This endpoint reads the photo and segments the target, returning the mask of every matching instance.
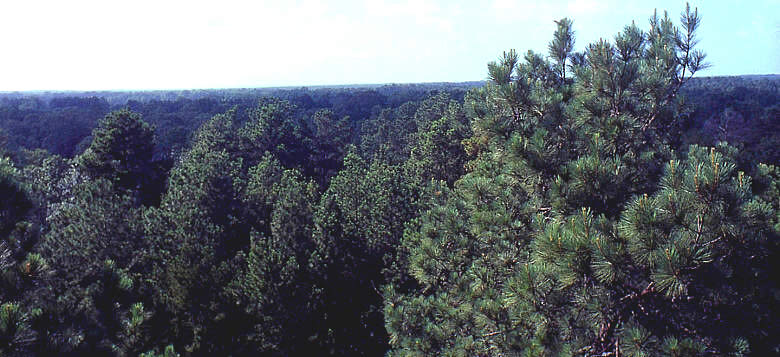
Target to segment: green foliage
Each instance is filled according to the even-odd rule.
[[[247,159],[248,164],[254,164],[264,152],[270,152],[281,161],[285,167],[300,167],[308,157],[311,145],[306,124],[294,106],[290,102],[276,99],[265,99],[260,101],[257,107],[249,112],[249,120],[237,133],[237,138],[240,150]]]
[[[280,170],[277,162],[270,162],[266,159],[251,170],[250,182],[246,200],[257,202],[251,205],[264,205],[268,208],[259,218],[265,215],[265,222],[257,220],[258,228],[266,228],[266,232],[252,231],[248,254],[239,253],[238,261],[242,261],[240,271],[226,289],[226,293],[244,315],[242,320],[247,321],[249,331],[240,331],[241,350],[283,354],[311,352],[316,350],[316,344],[312,344],[320,327],[314,322],[318,306],[318,291],[311,276],[318,271],[308,263],[314,247],[311,238],[313,223],[313,210],[317,200],[317,186],[313,181],[306,182],[296,170]],[[279,170],[279,175],[264,175],[274,169]],[[296,330],[297,334],[288,334],[289,330]]]
[[[15,228],[18,222],[24,218],[27,213],[32,207],[32,202],[29,196],[28,191],[20,182],[19,178],[20,174],[8,158],[0,158],[0,194],[3,198],[0,202],[0,238],[6,238],[9,233]]]
[[[548,47],[549,56],[555,63],[554,72],[564,81],[566,81],[567,60],[573,51],[575,41],[572,26],[573,22],[569,19],[565,18],[555,22],[557,26],[557,29],[551,42]]]
[[[695,143],[701,145],[713,146],[722,141],[726,141],[740,149],[739,167],[746,170],[748,162],[780,163],[780,152],[774,149],[780,140],[780,121],[776,120],[780,109],[778,89],[771,81],[772,77],[755,76],[757,77],[697,78],[689,82],[680,90],[685,96],[690,113],[683,121],[684,133],[679,138],[682,143]]]
[[[319,110],[311,117],[314,125],[312,143],[313,147],[309,166],[313,167],[314,175],[317,179],[320,185],[324,185],[332,176],[336,174],[341,167],[343,159],[346,154],[347,146],[352,141],[352,129],[349,122],[349,117],[344,117],[340,119],[336,118],[333,112],[326,110]]]
[[[446,93],[442,93],[418,102],[408,102],[393,110],[387,109],[383,111],[363,124],[362,129],[360,151],[361,155],[370,160],[380,160],[393,165],[401,164],[409,159],[413,150],[444,150],[457,153],[460,139],[465,138],[467,133],[467,120],[462,111],[461,106]],[[443,144],[446,139],[457,139],[446,143],[445,148],[424,148],[424,146]],[[413,162],[424,160],[424,152],[419,152]],[[436,121],[440,121],[445,118],[444,122],[432,127]],[[442,138],[448,135],[452,137]]]
[[[442,108],[432,113],[426,110],[426,101],[417,113],[420,117],[425,112],[431,119],[422,120],[415,135],[415,141],[411,148],[409,159],[403,164],[407,176],[421,186],[432,180],[444,180],[450,187],[465,171],[465,164],[467,160],[467,156],[461,142],[468,137],[470,133],[467,120],[460,104],[451,100],[446,109]],[[433,98],[442,101],[447,101],[446,95]],[[441,115],[440,119],[435,117]]]
[[[150,291],[155,308],[166,320],[166,338],[189,351],[211,348],[200,344],[200,332],[214,326],[218,307],[214,304],[220,291],[213,287],[222,285],[221,281],[230,280],[234,272],[225,264],[240,249],[248,244],[248,236],[240,233],[246,229],[239,220],[239,203],[241,160],[231,155],[233,140],[233,111],[214,117],[200,128],[190,150],[184,153],[170,174],[167,191],[162,198],[159,208],[152,208],[145,211],[143,217],[144,235],[149,247],[142,256],[145,262],[144,290]]]
[[[777,194],[773,192],[772,168],[760,166],[765,178],[755,186],[748,175],[737,169],[737,150],[724,144],[711,149],[692,145],[681,160],[670,148],[680,111],[679,88],[697,71],[705,66],[703,53],[694,48],[698,14],[686,8],[679,31],[667,16],[651,18],[647,34],[631,24],[611,42],[603,40],[590,45],[582,56],[572,53],[571,21],[561,20],[550,47],[550,61],[530,52],[521,60],[515,51],[505,52],[501,59],[488,65],[490,84],[470,95],[466,112],[473,113],[471,138],[464,141],[467,151],[475,157],[444,202],[434,205],[410,226],[402,239],[410,274],[420,287],[392,284],[385,287],[385,322],[391,346],[390,355],[659,355],[698,355],[707,351],[743,353],[758,346],[766,353],[778,347],[766,338],[777,330],[770,322],[776,317],[776,279],[769,278],[769,259],[776,254]]]
[[[85,152],[79,156],[76,162],[91,178],[103,178],[112,182],[117,189],[136,190],[143,184],[142,179],[149,176],[154,146],[154,129],[142,119],[140,115],[127,109],[110,113],[98,123],[92,134],[92,142]]]
[[[131,305],[127,311],[122,314],[121,329],[118,334],[118,343],[112,346],[115,352],[120,355],[134,355],[140,352],[146,341],[150,339],[147,329],[148,320],[152,317],[150,312],[145,311],[143,303],[138,302]]]
[[[105,352],[118,343],[123,347],[117,349],[123,353],[132,353],[131,345],[117,340],[116,333],[121,330],[120,323],[125,310],[130,306],[135,294],[133,279],[128,271],[138,271],[138,252],[142,251],[145,242],[141,240],[140,213],[127,196],[117,196],[110,182],[102,179],[77,183],[72,189],[73,196],[52,206],[47,221],[54,229],[49,230],[42,238],[37,248],[40,253],[30,253],[20,266],[22,282],[36,288],[34,296],[25,296],[28,302],[41,308],[41,312],[33,321],[36,327],[43,329],[41,349],[46,350],[84,349]],[[63,318],[70,318],[71,324],[68,328],[49,324]]]
[[[141,247],[142,242],[136,238],[141,234],[137,225],[140,217],[138,211],[133,208],[129,198],[125,196],[116,196],[111,183],[104,180],[95,180],[77,184],[74,188],[74,196],[66,202],[59,203],[50,214],[48,218],[49,224],[57,228],[50,231],[43,238],[39,249],[44,253],[64,282],[79,282],[102,269],[104,259],[112,259],[122,266],[131,263],[133,252]]]
[[[29,347],[35,340],[36,336],[34,331],[30,328],[29,321],[29,315],[22,310],[19,304],[15,303],[4,303],[0,305],[0,354],[11,356],[19,356],[24,355],[30,352]]]
[[[420,283],[422,294],[403,294],[404,286],[388,286],[385,296],[385,317],[391,345],[399,355],[414,353],[422,355],[437,354],[479,354],[495,343],[494,339],[503,337],[501,331],[507,327],[506,314],[501,312],[503,303],[496,300],[495,285],[508,280],[510,274],[517,263],[518,245],[508,238],[513,237],[523,229],[524,224],[517,220],[523,212],[519,204],[524,198],[513,177],[495,171],[484,176],[474,173],[468,174],[456,183],[456,187],[444,205],[433,207],[420,218],[418,226],[411,226],[404,235],[402,246],[409,250],[408,267],[410,274]]]
[[[464,95],[449,88],[422,99],[428,85],[372,88],[276,91],[276,98],[257,99],[252,90],[220,90],[231,98],[196,98],[203,92],[157,93],[158,101],[126,103],[129,108],[109,113],[80,145],[85,151],[71,160],[41,150],[24,151],[46,132],[31,132],[28,141],[20,118],[71,111],[73,129],[52,140],[55,153],[74,152],[61,144],[82,139],[92,122],[77,120],[79,106],[88,105],[95,119],[109,110],[108,99],[37,98],[2,99],[0,121],[8,133],[8,150],[0,132],[0,342],[0,355],[178,356],[233,355],[545,356],[550,355],[636,356],[767,355],[778,354],[778,237],[780,233],[780,170],[772,159],[772,147],[776,93],[771,80],[743,93],[730,89],[749,80],[689,80],[707,64],[695,45],[699,14],[687,7],[677,28],[666,14],[653,16],[646,31],[631,23],[612,39],[601,39],[575,54],[573,20],[559,19],[546,55],[508,51],[487,66],[489,83]],[[139,113],[163,126],[161,143]],[[699,102],[690,107],[682,93],[694,93]],[[195,125],[200,125],[187,147],[183,142]],[[43,115],[36,125],[45,126],[51,118]]]
[[[385,109],[376,116],[364,122],[361,128],[361,136],[360,151],[367,159],[377,158],[390,164],[399,164],[408,158],[412,136],[416,131],[414,116],[419,106],[418,102],[408,102],[395,109]]]
[[[344,159],[344,168],[333,178],[329,187],[322,196],[315,214],[315,230],[313,236],[316,247],[311,265],[316,267],[321,277],[325,307],[325,324],[332,330],[334,354],[380,353],[385,350],[385,333],[382,327],[381,296],[378,289],[397,273],[396,250],[402,235],[404,223],[416,214],[417,194],[413,186],[404,180],[400,168],[380,161],[369,164],[351,150]],[[352,344],[353,338],[362,341],[360,346]]]
[[[166,346],[162,353],[157,353],[156,350],[152,351],[150,351],[140,354],[139,357],[178,357],[181,355],[177,353],[176,353],[174,348],[173,345],[169,345],[167,346]]]
[[[404,223],[414,211],[414,191],[400,174],[398,167],[391,166],[379,161],[369,164],[355,153],[350,151],[344,159],[344,168],[332,181],[328,189],[323,195],[317,213],[317,233],[318,245],[324,249],[323,254],[330,254],[329,249],[344,250],[335,255],[354,264],[368,257],[378,258],[386,254],[392,254],[392,247],[399,241]]]
[[[46,205],[61,202],[69,197],[72,192],[72,186],[76,184],[79,180],[78,173],[74,170],[69,161],[55,155],[51,155],[47,152],[42,150],[31,151],[26,153],[28,164],[23,168],[22,173],[25,182],[29,183],[31,195],[38,204],[41,214],[45,217],[47,209]]]
[[[47,262],[40,254],[36,253],[30,253],[21,264],[19,269],[22,274],[26,279],[31,280],[39,279],[44,277],[50,273],[50,268]]]

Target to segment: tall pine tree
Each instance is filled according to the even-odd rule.
[[[698,13],[686,7],[678,29],[667,16],[652,16],[647,33],[630,24],[613,41],[601,40],[588,46],[583,54],[573,53],[572,21],[560,20],[547,58],[529,51],[522,60],[514,50],[488,65],[490,84],[469,96],[473,136],[464,142],[469,153],[476,156],[445,202],[430,209],[404,234],[403,247],[408,250],[408,270],[420,286],[409,289],[391,283],[385,290],[385,319],[393,355],[641,355],[770,352],[778,348],[771,338],[777,331],[776,297],[766,292],[776,290],[776,280],[769,277],[768,262],[776,253],[776,194],[766,190],[772,184],[754,188],[748,175],[735,169],[733,149],[725,145],[709,149],[693,146],[678,154],[670,147],[680,109],[679,88],[705,65],[704,54],[695,48]]]

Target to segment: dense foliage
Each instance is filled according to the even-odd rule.
[[[241,355],[541,356],[764,355],[780,354],[777,269],[780,226],[780,173],[777,77],[691,78],[707,65],[696,45],[697,11],[686,8],[678,28],[668,16],[654,15],[645,30],[632,23],[611,40],[600,40],[575,53],[574,21],[560,19],[546,54],[507,52],[488,66],[488,83],[442,84],[329,89],[242,90],[137,93],[3,94],[0,108],[0,355],[114,356]]]

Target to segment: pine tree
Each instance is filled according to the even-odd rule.
[[[108,353],[117,342],[121,316],[139,297],[134,289],[133,279],[127,271],[139,271],[137,256],[145,248],[140,225],[140,210],[135,208],[129,196],[117,196],[111,182],[103,179],[78,183],[73,188],[72,197],[53,206],[46,223],[52,228],[42,237],[36,249],[40,254],[30,254],[21,266],[24,279],[40,280],[28,299],[41,311],[32,321],[41,334],[40,349],[63,352],[70,349],[84,353]],[[70,329],[63,330],[64,326],[52,323],[59,320],[69,321]]]
[[[31,238],[37,238],[31,223],[27,221],[34,206],[29,186],[23,183],[23,177],[7,157],[2,157],[2,151],[0,147],[0,194],[3,198],[0,206],[0,355],[21,356],[29,354],[38,338],[36,331],[31,326],[31,312],[28,305],[22,301],[32,289],[30,285],[37,283],[48,271],[45,261],[36,254],[29,254],[26,259],[20,261],[29,247]]]
[[[0,203],[0,238],[7,238],[11,231],[15,229],[18,222],[24,219],[29,210],[34,206],[29,196],[28,190],[22,184],[20,179],[21,175],[18,169],[16,169],[9,158],[0,157],[0,196],[4,197]]]
[[[312,136],[307,125],[295,106],[287,101],[275,99],[262,99],[255,108],[248,113],[250,119],[237,132],[237,141],[241,155],[246,161],[246,165],[255,165],[265,152],[270,152],[286,167],[301,167],[309,158],[312,145],[310,141]]]
[[[319,110],[312,117],[313,126],[312,151],[311,158],[308,166],[313,173],[320,185],[324,186],[332,176],[336,174],[341,167],[343,159],[346,154],[347,146],[352,141],[352,129],[349,122],[349,117],[344,117],[338,120],[332,111],[326,110]]]
[[[233,126],[235,111],[216,116],[202,126],[194,136],[192,147],[184,153],[171,171],[167,189],[158,208],[146,209],[142,220],[147,248],[141,255],[141,260],[146,268],[143,288],[151,293],[154,309],[163,321],[158,323],[165,327],[159,334],[164,334],[166,343],[174,343],[177,349],[189,351],[207,351],[216,347],[209,343],[217,343],[218,339],[202,342],[210,344],[201,345],[201,335],[216,327],[220,289],[235,273],[230,261],[237,251],[249,244],[248,229],[240,220],[241,159],[235,156],[235,130]]]
[[[434,206],[408,228],[401,245],[408,251],[408,271],[420,286],[387,285],[385,292],[385,321],[391,344],[390,355],[551,355],[630,355],[726,353],[768,352],[778,347],[765,337],[775,334],[776,298],[765,294],[778,286],[767,274],[771,257],[776,253],[777,213],[769,184],[753,187],[749,176],[735,169],[735,150],[725,145],[710,149],[689,147],[681,160],[670,145],[680,108],[679,87],[705,65],[703,53],[694,48],[698,14],[686,7],[679,31],[668,17],[653,16],[646,34],[633,24],[615,37],[614,43],[603,40],[589,46],[583,54],[573,54],[572,21],[561,20],[550,47],[550,60],[530,51],[521,61],[516,51],[505,52],[500,61],[488,64],[490,84],[471,94],[467,112],[472,114],[473,137],[463,142],[474,159],[445,202]],[[755,313],[745,316],[750,306],[758,307]]]
[[[332,354],[374,354],[386,351],[385,334],[382,323],[380,287],[395,275],[396,252],[403,230],[404,223],[416,215],[417,192],[404,178],[400,168],[378,160],[368,163],[355,153],[354,147],[345,157],[343,169],[332,179],[330,185],[321,198],[315,214],[313,238],[316,247],[310,264],[317,269],[319,286],[322,290],[324,305],[323,323],[330,331],[332,341],[325,340]]]
[[[296,170],[282,170],[277,161],[264,160],[251,174],[246,199],[266,206],[256,221],[262,231],[252,230],[251,243],[247,254],[239,253],[238,260],[243,262],[241,270],[226,289],[226,294],[240,309],[238,322],[234,320],[226,322],[233,328],[238,324],[246,324],[246,330],[237,329],[236,341],[241,347],[235,346],[231,349],[243,353],[262,353],[280,355],[311,353],[319,350],[317,334],[325,331],[317,319],[319,310],[319,295],[314,278],[318,267],[309,265],[309,260],[314,248],[312,237],[314,207],[317,201],[317,183],[304,180]],[[278,175],[265,175],[276,170]]]
[[[7,302],[0,305],[0,354],[11,356],[22,356],[27,355],[31,352],[30,348],[36,338],[36,334],[31,328],[29,322],[30,318],[29,314],[22,310],[21,306],[16,303]]]
[[[443,180],[450,186],[464,173],[467,156],[461,142],[468,137],[470,133],[465,114],[460,104],[445,95],[439,95],[423,102],[420,109],[415,114],[418,124],[411,143],[410,155],[404,164],[405,175],[418,185],[422,186],[433,180]],[[433,110],[429,109],[432,103],[438,104],[438,107],[434,106]]]
[[[117,190],[140,190],[145,183],[144,179],[150,176],[152,167],[151,163],[154,150],[154,128],[144,121],[139,114],[124,109],[109,113],[106,117],[99,121],[98,125],[93,131],[90,146],[76,160],[78,166],[93,179],[102,178],[111,181]]]
[[[418,102],[408,102],[394,109],[385,109],[373,117],[361,123],[360,154],[370,160],[378,158],[390,164],[400,164],[408,158],[412,136],[417,130],[414,116],[420,105]]]
[[[228,353],[233,350],[296,351],[312,345],[306,338],[315,334],[312,323],[302,323],[314,314],[314,307],[297,310],[300,304],[316,304],[310,288],[313,284],[308,262],[314,245],[311,241],[312,208],[317,200],[318,186],[302,177],[295,167],[309,160],[303,125],[290,103],[282,101],[270,101],[259,106],[250,116],[250,120],[240,127],[235,126],[236,110],[213,117],[196,132],[190,149],[184,153],[171,171],[167,190],[159,207],[146,210],[144,217],[149,248],[142,256],[149,266],[146,290],[151,292],[155,312],[166,338],[163,343],[173,343],[176,349],[192,353]]]

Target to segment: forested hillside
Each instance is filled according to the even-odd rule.
[[[560,19],[546,53],[507,51],[487,66],[488,82],[334,88],[157,92],[0,93],[0,355],[103,356],[385,355],[392,356],[647,356],[774,355],[780,353],[778,258],[780,224],[779,77],[698,77],[708,65],[696,45],[697,11],[687,8],[677,26],[669,16],[654,14],[645,28],[630,24],[621,32],[575,52],[574,21]]]

